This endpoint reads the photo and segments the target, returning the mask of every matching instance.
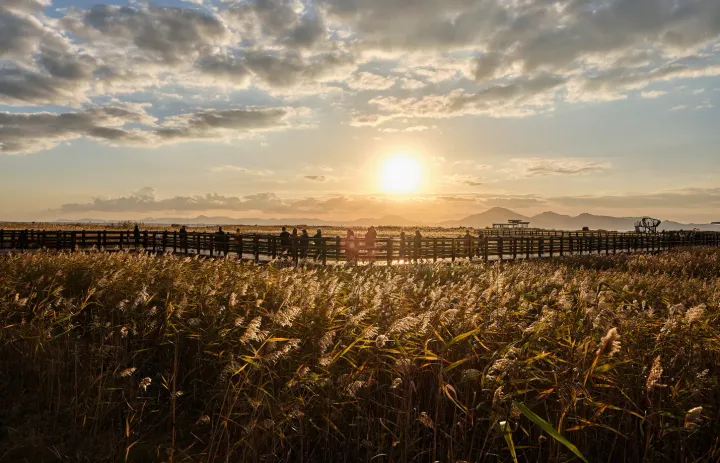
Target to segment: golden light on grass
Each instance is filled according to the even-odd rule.
[[[405,193],[417,191],[420,187],[422,182],[422,167],[419,159],[409,154],[402,153],[390,156],[381,164],[380,173],[380,187],[384,192],[391,193]]]

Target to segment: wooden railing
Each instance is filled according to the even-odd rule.
[[[375,243],[367,243],[360,237],[356,242],[355,259],[363,261],[399,262],[477,259],[486,261],[556,257],[572,255],[607,254],[634,252],[656,252],[684,246],[720,246],[720,232],[666,232],[655,234],[644,234],[609,232],[558,232],[560,234],[520,236],[500,236],[494,235],[450,238],[438,237],[416,239],[410,234],[403,240],[397,237],[377,239]],[[111,251],[123,250],[210,256],[225,256],[258,262],[282,259],[298,262],[305,259],[311,259],[322,263],[347,261],[349,256],[346,248],[347,240],[340,237],[305,238],[299,237],[283,242],[279,236],[258,234],[223,234],[169,231],[159,232],[143,231],[136,237],[131,230],[77,231],[14,230],[0,230],[0,250],[20,250],[47,249],[76,251],[96,248]]]

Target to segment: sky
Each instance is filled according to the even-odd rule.
[[[198,216],[318,218],[339,220],[394,215],[426,222],[457,219],[499,205],[529,216],[545,211],[655,217],[702,224],[720,218],[720,0],[164,0],[150,3],[132,0],[0,0],[0,220],[108,219],[113,220]]]

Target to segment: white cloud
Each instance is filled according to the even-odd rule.
[[[396,82],[394,78],[389,76],[381,76],[377,74],[366,72],[360,72],[350,76],[347,83],[350,88],[361,90],[386,90],[394,86]]]
[[[650,91],[646,92],[642,92],[640,97],[647,99],[654,99],[658,98],[667,94],[667,92],[663,91]]]
[[[256,170],[234,165],[222,165],[210,168],[210,172],[217,173],[229,173],[242,174],[251,176],[264,177],[268,176],[273,175],[273,171],[265,169]]]

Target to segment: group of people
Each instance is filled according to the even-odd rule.
[[[326,243],[321,229],[317,229],[315,234],[311,237],[305,228],[299,230],[294,227],[290,233],[286,227],[282,227],[277,244],[273,254],[282,259],[303,259],[312,258],[316,260],[322,260],[326,255],[328,246],[333,244]],[[339,245],[344,253],[348,262],[352,264],[364,259],[372,263],[376,258],[378,236],[375,227],[371,226],[362,237],[356,235],[355,231],[348,229],[344,239]],[[399,235],[399,248],[396,252],[400,260],[408,260],[417,261],[423,259],[427,253],[423,251],[423,237],[420,230],[416,230],[413,237],[408,238],[403,230]],[[212,238],[214,251],[219,255],[227,254],[231,249],[230,241],[232,237],[235,241],[235,247],[241,254],[243,247],[243,236],[239,228],[235,234],[231,235],[225,232],[222,227],[218,227]],[[465,257],[472,257],[475,253],[474,242],[483,238],[482,230],[475,239],[467,229],[463,240]],[[137,225],[134,226],[133,235],[136,246],[140,246],[141,242],[146,246],[147,235],[143,236]],[[188,248],[188,231],[184,225],[179,230],[179,242],[181,248]]]
[[[323,240],[322,229],[317,229],[316,233],[312,238],[306,229],[302,229],[299,235],[297,228],[293,228],[292,233],[288,232],[287,227],[283,227],[280,236],[280,257],[290,257],[294,255],[295,249],[297,249],[297,256],[301,259],[306,259],[309,255],[310,244],[313,244],[315,249],[314,256],[318,260],[322,255]]]

